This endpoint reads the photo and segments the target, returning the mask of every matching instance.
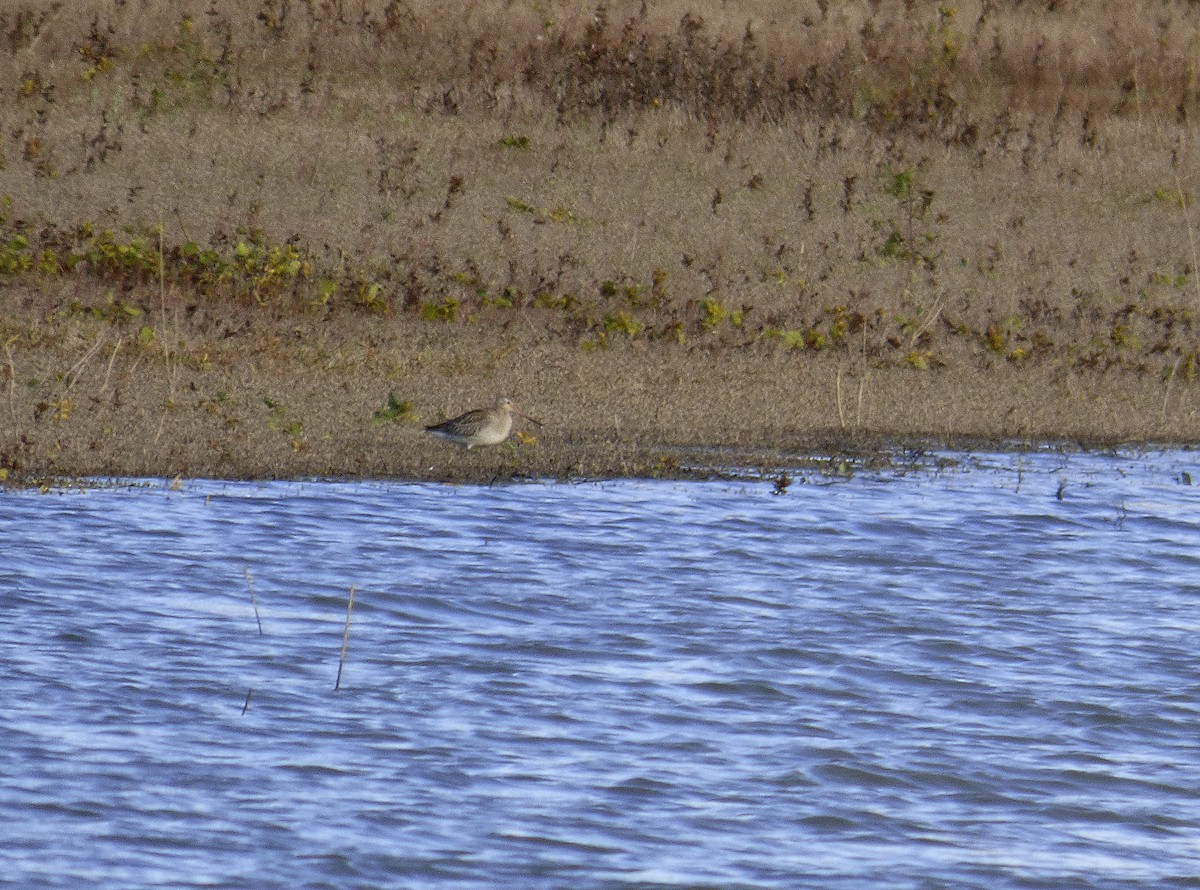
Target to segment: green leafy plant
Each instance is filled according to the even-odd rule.
[[[414,421],[416,417],[415,409],[411,400],[406,399],[402,401],[398,400],[394,392],[389,391],[385,406],[373,412],[372,419],[375,424],[382,425],[393,423],[405,423]]]
[[[628,312],[623,310],[615,314],[605,315],[602,323],[605,331],[609,333],[622,333],[631,338],[635,337],[644,330],[644,325],[632,318]]]
[[[706,332],[713,332],[730,313],[718,300],[707,298],[702,301],[701,307],[703,314],[701,321],[701,327]]]
[[[446,296],[440,301],[423,303],[420,308],[420,318],[429,321],[452,322],[456,320],[460,301],[451,296]]]

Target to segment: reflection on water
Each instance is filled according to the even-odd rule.
[[[1200,868],[1200,657],[1196,654],[1199,524],[1187,475],[1200,476],[1187,452],[1142,456],[1001,455],[947,471],[793,486],[782,497],[759,483],[536,484],[490,488],[354,483],[148,485],[49,494],[0,493],[0,647],[6,668],[0,726],[0,855],[6,877],[25,887],[925,887],[1039,887],[1196,886]],[[350,585],[357,591],[341,691],[333,692]]]

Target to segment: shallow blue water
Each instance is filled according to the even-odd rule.
[[[211,482],[0,494],[0,777],[0,874],[22,887],[856,888],[1200,886],[1200,519],[1195,508],[1200,465],[1189,452],[1141,455],[996,455],[942,471],[798,482],[780,497],[763,483],[622,482],[475,487],[366,483],[238,484]],[[350,587],[355,601],[341,690],[334,692]]]

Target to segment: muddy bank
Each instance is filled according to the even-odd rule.
[[[1065,373],[995,361],[992,367],[946,369],[866,368],[834,355],[627,343],[587,352],[526,325],[462,328],[370,316],[272,320],[257,312],[253,322],[235,332],[181,319],[153,341],[138,340],[139,326],[86,317],[37,324],[41,345],[7,348],[0,377],[0,463],[10,482],[52,476],[291,478],[319,476],[487,481],[526,477],[575,478],[707,476],[736,470],[761,474],[905,460],[906,450],[1011,448],[1044,441],[1099,447],[1134,441],[1185,443],[1200,439],[1200,415],[1183,387],[1171,392],[1149,375]],[[544,424],[540,428],[518,422],[509,443],[468,451],[424,434],[423,426],[492,401],[506,393]]]

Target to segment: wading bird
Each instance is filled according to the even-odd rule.
[[[438,424],[427,426],[425,431],[468,448],[499,444],[507,439],[511,431],[514,413],[539,426],[540,422],[519,410],[508,397],[500,397],[491,409],[475,409]]]

